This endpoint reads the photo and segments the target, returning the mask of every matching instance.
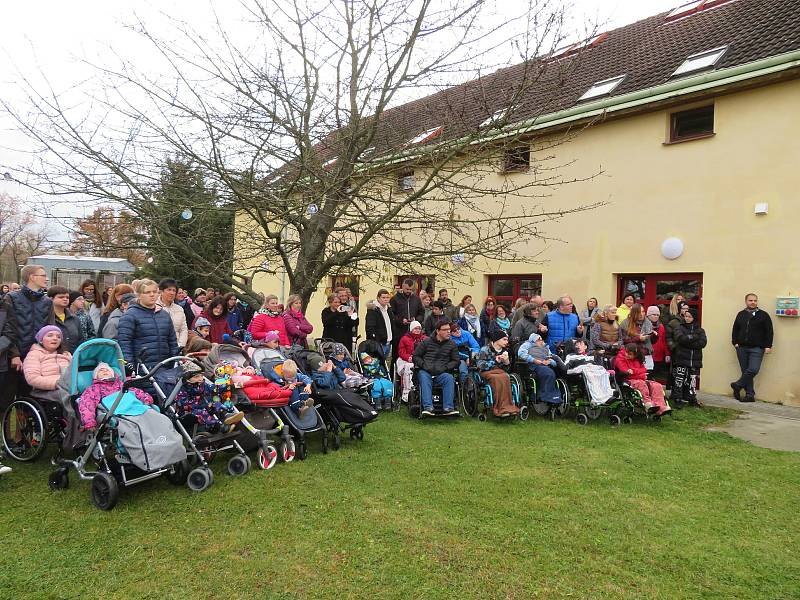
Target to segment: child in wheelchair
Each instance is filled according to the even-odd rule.
[[[615,369],[627,383],[631,387],[641,394],[643,401],[643,406],[648,413],[660,416],[670,413],[671,409],[665,399],[663,387],[659,382],[647,380],[647,371],[644,365],[643,350],[636,344],[631,343],[625,345],[623,349],[617,354],[614,360]]]

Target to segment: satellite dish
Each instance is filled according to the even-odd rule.
[[[189,208],[185,208],[181,213],[181,218],[188,221],[189,220],[193,217],[193,211]]]

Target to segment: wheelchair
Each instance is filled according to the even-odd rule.
[[[530,369],[526,363],[519,360],[514,364],[514,374],[517,380],[521,382],[522,392],[533,412],[539,416],[546,417],[552,420],[563,417],[567,412],[569,408],[570,396],[569,387],[565,380],[560,377],[556,377],[555,384],[559,392],[561,399],[560,403],[541,402],[537,401],[537,383],[534,374]]]
[[[2,443],[4,451],[11,459],[21,462],[31,462],[36,460],[45,450],[49,443],[57,443],[60,449],[68,425],[61,405],[58,401],[32,397],[17,397],[4,411],[2,417]]]
[[[494,395],[490,384],[482,378],[477,368],[471,361],[468,365],[468,374],[463,387],[461,397],[462,407],[465,414],[472,417],[477,416],[479,421],[485,422],[494,405]],[[518,417],[521,421],[525,421],[529,418],[530,412],[528,405],[528,395],[522,378],[517,372],[511,371],[509,375],[511,386],[512,401],[519,409],[519,414],[511,417],[511,421]]]
[[[442,389],[434,382],[432,388],[433,412],[435,417],[458,417],[462,416],[463,408],[461,399],[462,393],[459,377],[458,370],[448,371],[454,377],[454,408],[460,412],[456,415],[446,415],[443,406]],[[412,386],[408,396],[408,411],[411,418],[422,419],[422,414],[421,399],[419,390],[418,369],[415,367],[412,372]]]

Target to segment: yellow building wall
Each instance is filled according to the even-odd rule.
[[[478,303],[488,294],[488,274],[542,274],[543,297],[552,299],[569,292],[580,309],[591,295],[603,303],[616,303],[618,274],[703,273],[703,324],[709,340],[701,376],[703,391],[726,394],[740,373],[730,341],[731,324],[746,292],[757,292],[761,307],[771,313],[775,331],[775,351],[766,357],[756,383],[757,397],[769,401],[800,406],[800,319],[775,317],[775,296],[800,295],[800,262],[795,258],[800,220],[800,120],[795,115],[800,102],[800,81],[791,81],[715,98],[715,137],[665,146],[669,111],[665,110],[595,125],[565,144],[549,151],[559,163],[575,162],[563,171],[565,178],[601,173],[589,181],[558,187],[544,203],[547,208],[605,200],[608,206],[550,223],[543,228],[547,236],[564,241],[538,241],[529,245],[528,255],[538,255],[537,262],[474,265],[470,272],[457,275],[458,283],[437,276],[436,287],[447,287],[455,301],[470,293]],[[383,281],[362,280],[362,335],[364,304],[381,287],[392,289],[394,273],[388,273]],[[668,260],[661,256],[661,242],[670,236],[682,239],[685,252],[677,260]],[[315,293],[307,312],[316,332],[321,332],[320,311],[325,307],[323,293]],[[273,276],[256,279],[258,289],[280,294],[282,278]],[[768,202],[769,214],[754,216],[754,203]],[[527,178],[532,174],[513,174],[508,177]],[[322,282],[320,292],[329,284]]]

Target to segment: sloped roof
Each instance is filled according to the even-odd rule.
[[[521,94],[515,103],[518,108],[508,121],[517,122],[577,106],[580,98],[594,83],[624,74],[625,78],[610,96],[616,96],[646,89],[669,82],[674,71],[688,56],[725,45],[727,50],[715,67],[717,70],[737,66],[800,49],[800,0],[731,0],[677,20],[667,20],[668,11],[609,32],[600,42],[577,53],[559,58],[537,59],[500,70],[491,74],[388,110],[381,115],[376,147],[378,153],[401,147],[413,136],[444,124],[444,132],[437,140],[456,137],[475,130],[491,115],[506,108],[515,92]]]

